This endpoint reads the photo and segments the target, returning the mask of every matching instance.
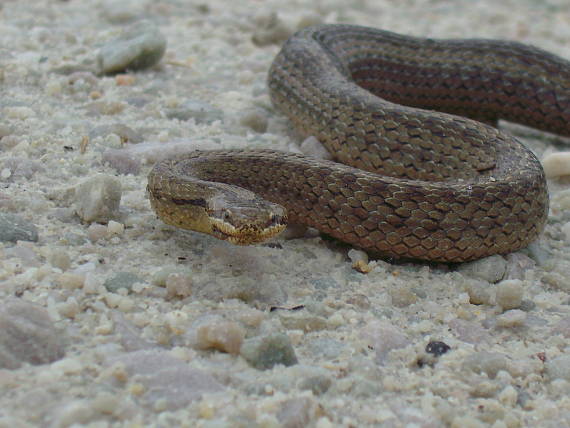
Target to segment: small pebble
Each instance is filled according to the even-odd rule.
[[[64,356],[65,350],[63,332],[56,329],[47,312],[43,307],[15,298],[7,298],[0,306],[0,368],[17,369],[24,363],[35,365],[47,364],[60,359]]]
[[[108,101],[103,100],[99,101],[95,101],[85,105],[85,109],[89,115],[94,116],[108,115],[110,116],[118,114],[122,112],[126,108],[126,104],[120,101]]]
[[[124,288],[130,292],[134,284],[144,282],[141,278],[134,274],[129,272],[118,272],[112,277],[106,280],[103,285],[108,291],[112,293],[116,293],[119,289]]]
[[[94,223],[88,227],[87,231],[87,235],[90,241],[92,242],[96,242],[107,237],[108,231],[106,226],[100,224]]]
[[[14,106],[12,107],[7,107],[3,110],[5,117],[13,119],[24,120],[30,118],[37,116],[34,110],[28,107],[24,106]]]
[[[124,231],[124,224],[112,220],[108,222],[107,228],[107,232],[108,236],[111,236],[122,235]]]
[[[564,337],[568,339],[570,339],[570,316],[566,316],[556,323],[552,330],[552,334],[560,334]]]
[[[241,346],[245,337],[245,331],[238,323],[230,321],[224,321],[214,320],[213,322],[202,325],[197,328],[196,335],[197,340],[196,344],[199,349],[216,349],[220,351],[235,355],[239,354]]]
[[[130,74],[120,74],[115,76],[115,81],[118,87],[119,86],[132,86],[136,82],[136,78],[134,75]]]
[[[496,301],[497,305],[501,306],[503,310],[516,309],[520,307],[522,300],[524,292],[523,284],[521,280],[504,280],[497,284],[496,289]]]
[[[81,426],[85,426],[96,417],[95,413],[88,400],[84,399],[75,399],[62,403],[53,414],[53,420],[54,426],[62,427]]]
[[[475,261],[461,264],[458,268],[458,271],[467,277],[482,279],[490,283],[495,283],[503,279],[506,271],[507,263],[505,259],[498,254]]]
[[[310,136],[301,143],[300,148],[301,152],[306,155],[314,157],[320,159],[332,160],[332,155],[323,145],[318,139],[313,136]],[[349,258],[350,256],[350,251],[361,251],[359,250],[349,250]],[[365,257],[368,259],[368,256]]]
[[[312,426],[314,420],[319,416],[319,407],[313,398],[309,397],[298,397],[289,399],[281,403],[280,409],[277,413],[277,418],[283,428],[296,428]]]
[[[390,351],[404,347],[411,343],[404,331],[400,328],[386,321],[371,321],[360,330],[360,337],[366,341],[375,351],[376,355],[375,361],[379,364],[384,364]]]
[[[272,13],[260,15],[255,18],[256,28],[252,37],[253,43],[258,46],[266,46],[272,44],[279,44],[285,41],[292,35],[293,31],[278,17],[277,13],[272,12]]]
[[[478,373],[486,373],[490,379],[494,379],[499,371],[507,369],[507,360],[504,354],[499,353],[485,352],[475,352],[464,359],[463,364],[463,368]]]
[[[451,348],[450,346],[443,342],[439,341],[432,341],[427,344],[425,350],[427,353],[432,354],[435,356],[440,356],[448,352]]]
[[[14,128],[10,125],[4,123],[0,123],[0,140],[5,138],[5,137],[9,136],[14,132]]]
[[[449,326],[459,340],[469,343],[474,344],[478,344],[487,341],[490,337],[488,331],[478,322],[473,322],[465,320],[458,318],[456,318],[449,321]]]
[[[307,12],[306,14],[302,15],[298,22],[296,26],[297,30],[299,30],[307,27],[310,26],[321,24],[325,21],[322,20],[324,19],[323,15],[317,13],[311,12]]]
[[[546,156],[542,160],[542,165],[544,169],[545,174],[547,178],[554,178],[563,176],[570,175],[570,152],[559,152],[555,153],[552,153]]]
[[[191,296],[192,292],[192,280],[190,276],[186,274],[180,273],[172,273],[167,276],[165,283],[167,293],[167,298],[185,298]]]
[[[244,126],[245,126],[258,133],[265,133],[267,129],[268,123],[267,115],[260,109],[248,109],[248,110],[241,112],[239,116],[239,123]]]
[[[310,390],[314,395],[318,396],[323,394],[327,392],[332,384],[332,381],[330,377],[325,375],[315,375],[302,379],[299,385],[299,389],[304,390]]]
[[[489,305],[491,302],[491,295],[490,291],[489,291],[491,287],[489,283],[481,280],[468,278],[464,284],[465,290],[469,296],[469,302],[474,305],[481,305],[485,304]]]
[[[81,274],[73,273],[69,272],[65,272],[58,276],[57,282],[61,287],[69,290],[78,289],[82,288],[85,282],[85,276]]]
[[[92,140],[98,137],[104,138],[111,134],[118,135],[123,143],[131,143],[136,144],[142,142],[144,139],[140,133],[125,125],[120,123],[113,123],[115,124],[97,126],[90,130],[88,134],[89,138]]]
[[[58,248],[51,248],[47,256],[47,261],[53,266],[65,271],[69,269],[71,265],[71,260],[68,254],[65,250]]]
[[[131,22],[135,20],[140,16],[144,15],[144,4],[137,0],[123,0],[119,2],[112,0],[106,0],[100,4],[102,15],[110,24],[123,24]]]
[[[397,285],[389,288],[389,294],[392,301],[392,305],[398,308],[404,308],[413,304],[417,302],[418,296],[410,290],[408,286],[404,285]]]
[[[561,355],[550,360],[546,362],[546,372],[548,376],[551,380],[558,379],[563,379],[570,383],[570,355]]]
[[[222,120],[224,116],[223,111],[215,107],[208,103],[197,100],[189,100],[174,108],[168,109],[165,114],[170,119],[177,119],[183,121],[194,120],[196,124],[210,124],[218,120]]]
[[[168,352],[160,350],[142,350],[120,354],[108,359],[107,363],[109,367],[123,366],[127,373],[120,373],[119,376],[137,380],[137,385],[133,385],[132,393],[145,405],[166,410],[174,410],[186,408],[192,402],[199,399],[205,394],[222,392],[224,388],[212,375],[195,368],[189,367],[187,363],[170,355]]]
[[[519,326],[524,325],[525,321],[526,321],[527,315],[524,311],[517,309],[511,309],[513,310],[508,310],[501,315],[497,316],[497,321],[496,325],[499,327],[508,328],[518,327]]]
[[[273,333],[266,336],[253,338],[245,340],[241,347],[240,354],[250,365],[257,369],[264,370],[269,369],[279,364],[286,366],[291,366],[298,363],[294,350],[287,335],[280,333]]]
[[[37,161],[18,156],[10,157],[3,161],[2,178],[6,180],[10,179],[12,182],[18,178],[31,179],[38,171],[43,172],[44,170],[43,166]]]
[[[109,149],[104,152],[102,156],[103,163],[107,164],[117,172],[117,173],[125,175],[138,175],[142,167],[140,159],[133,155],[132,151],[120,149]]]
[[[35,225],[19,216],[8,213],[0,213],[0,242],[16,242],[20,240],[36,242],[38,241],[38,231]]]
[[[128,70],[140,70],[151,67],[159,62],[165,52],[167,43],[164,37],[155,26],[145,20],[134,24],[124,31],[122,35],[116,39],[106,43],[100,50],[97,58],[99,67],[102,73],[116,73]]]
[[[328,325],[325,318],[303,312],[282,312],[279,314],[281,323],[284,327],[290,330],[301,330],[305,332],[317,331],[326,329]]]
[[[65,317],[71,319],[75,318],[80,311],[80,306],[78,302],[74,297],[69,297],[65,302],[58,304],[57,309],[60,314]]]
[[[83,221],[89,223],[93,222],[106,223],[110,220],[118,217],[122,190],[120,181],[115,177],[102,174],[98,174],[90,178],[78,185],[75,191],[75,206],[76,212]]]

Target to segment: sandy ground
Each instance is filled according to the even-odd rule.
[[[505,38],[531,43],[570,59],[570,7],[566,1],[490,0],[262,1],[215,0],[211,1],[5,1],[0,2],[0,133],[0,210],[36,226],[39,238],[0,245],[0,427],[48,426],[132,427],[143,426],[256,427],[301,426],[472,427],[570,426],[570,339],[568,221],[567,181],[550,181],[551,212],[545,234],[530,250],[461,267],[372,261],[367,275],[354,270],[346,248],[315,235],[254,248],[236,248],[210,238],[165,226],[151,211],[145,192],[146,175],[157,158],[198,148],[261,147],[298,151],[301,140],[291,132],[289,123],[271,107],[265,84],[266,72],[284,37],[304,25],[322,22],[368,25],[420,36]],[[129,26],[144,19],[154,24],[167,41],[166,53],[157,67],[108,77],[97,73],[97,52]],[[565,149],[564,140],[504,124],[539,156]],[[91,210],[106,219],[104,225],[89,221]],[[121,195],[117,213],[110,201]],[[103,191],[102,206],[93,207]],[[281,362],[270,369],[267,360]]]

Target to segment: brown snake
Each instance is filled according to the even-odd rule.
[[[236,243],[251,243],[282,230],[286,215],[290,222],[305,224],[362,249],[386,257],[461,262],[496,254],[505,254],[527,246],[542,232],[548,213],[548,191],[542,167],[534,155],[517,140],[489,125],[503,119],[563,135],[570,136],[570,63],[546,51],[514,42],[490,40],[437,40],[409,37],[370,28],[345,25],[324,25],[301,30],[287,41],[269,69],[268,85],[272,103],[288,117],[302,134],[315,136],[341,164],[295,154],[266,150],[193,152],[181,158],[160,161],[150,173],[148,187],[152,206],[164,222],[212,234]],[[244,187],[272,202],[264,202],[254,194],[219,182]]]

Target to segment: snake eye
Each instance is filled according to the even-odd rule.
[[[231,211],[227,210],[225,210],[222,215],[222,219],[225,221],[229,221],[231,217]]]

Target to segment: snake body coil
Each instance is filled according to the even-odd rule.
[[[515,139],[489,125],[503,119],[570,136],[570,63],[539,49],[513,42],[486,40],[436,40],[407,37],[375,29],[344,25],[325,25],[302,30],[289,39],[275,59],[269,72],[268,85],[273,104],[287,116],[301,133],[317,137],[339,163],[268,150],[194,152],[182,158],[160,161],[149,174],[149,190],[152,206],[166,222],[194,230],[197,216],[201,225],[207,216],[223,218],[230,231],[211,224],[196,229],[239,243],[255,242],[264,229],[279,231],[286,214],[270,203],[269,214],[260,215],[255,225],[245,226],[228,214],[226,202],[241,191],[220,182],[240,186],[286,208],[290,222],[306,224],[357,247],[387,257],[459,262],[515,251],[535,240],[544,227],[548,210],[548,192],[542,167],[536,157]],[[248,192],[244,212],[262,202]],[[232,237],[236,232],[250,234],[242,240]],[[197,190],[205,184],[207,197]]]

